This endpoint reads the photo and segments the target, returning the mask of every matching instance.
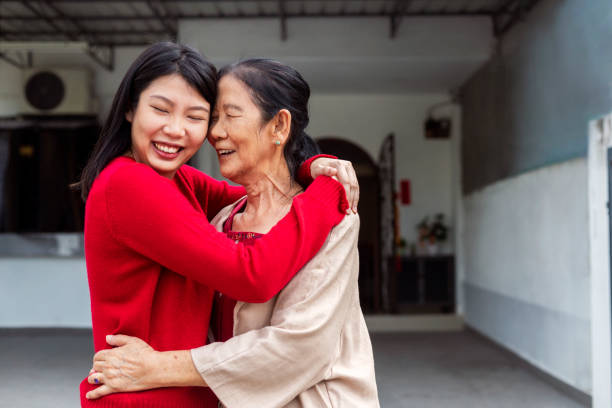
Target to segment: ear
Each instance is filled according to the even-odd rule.
[[[126,112],[125,117],[128,122],[132,123],[133,117],[133,113],[131,109],[130,111]]]
[[[272,121],[273,125],[273,134],[274,140],[279,140],[283,146],[288,139],[291,129],[291,113],[286,109],[281,109],[275,116]]]

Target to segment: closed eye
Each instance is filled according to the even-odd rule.
[[[168,113],[168,111],[161,108],[157,107],[153,105],[149,105],[155,110],[163,113]]]

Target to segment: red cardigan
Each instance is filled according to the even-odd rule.
[[[188,166],[181,167],[173,180],[162,178],[152,168],[121,156],[109,164],[94,182],[86,204],[85,235],[85,252],[90,290],[94,346],[96,351],[106,348],[105,335],[119,333],[140,337],[159,351],[195,348],[206,343],[213,294],[216,289],[235,299],[250,302],[265,302],[280,291],[299,269],[318,252],[333,226],[340,222],[348,205],[341,185],[327,177],[318,177],[304,193],[295,198],[290,212],[267,234],[252,245],[236,244],[209,224],[206,214],[213,216],[222,208],[244,194],[244,189],[211,178]],[[194,387],[168,388],[132,393],[118,393],[89,402],[84,395],[93,388],[85,379],[81,384],[81,405],[85,407],[190,407],[216,406],[216,400],[208,388]]]

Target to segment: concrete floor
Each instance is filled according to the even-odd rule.
[[[544,382],[514,358],[471,332],[462,331],[443,333],[376,333],[372,334],[381,407],[387,408],[488,408],[571,408],[584,406]],[[42,331],[23,334],[0,332],[0,408],[66,408],[78,406],[78,384],[90,369],[91,353],[91,336],[85,331],[65,331],[54,333]]]

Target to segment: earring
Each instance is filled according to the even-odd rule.
[[[275,143],[275,145],[279,146],[281,143],[279,140],[277,140],[273,143]]]

